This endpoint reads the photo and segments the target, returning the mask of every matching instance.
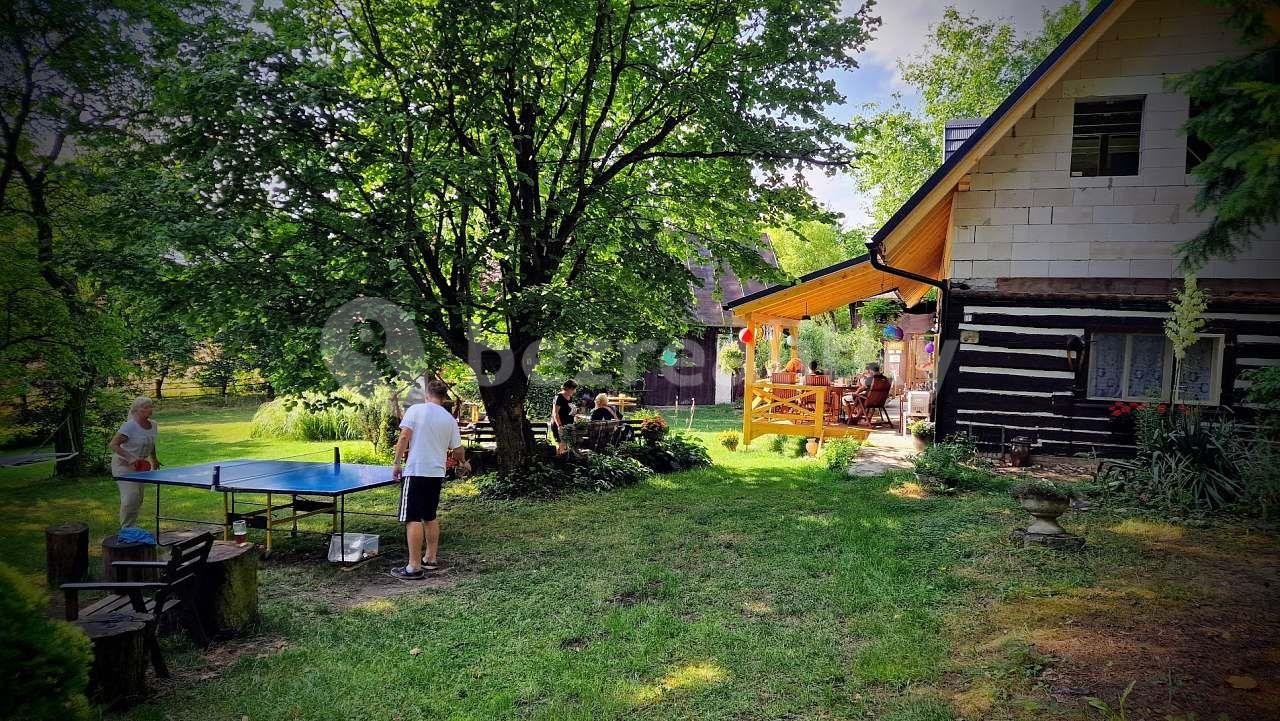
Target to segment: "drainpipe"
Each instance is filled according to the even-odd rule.
[[[882,260],[880,242],[871,240],[868,244],[868,255],[872,267],[884,273],[923,283],[938,289],[939,340],[935,352],[938,359],[938,376],[936,380],[935,409],[935,421],[942,419],[942,393],[943,377],[954,353],[944,353],[947,349],[943,338],[945,331],[947,301],[949,296],[947,282],[888,265]]]

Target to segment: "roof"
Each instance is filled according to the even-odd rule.
[[[1133,4],[1134,0],[1102,0],[987,118],[949,122],[944,161],[872,237],[871,244],[879,247],[883,261],[889,266],[940,280],[949,275],[949,241],[952,207],[956,187],[977,161],[1008,131],[1120,16]],[[883,283],[872,272],[892,278],[902,298],[911,306],[928,291],[929,285],[874,270],[865,255],[817,271],[792,283],[777,285],[725,307],[742,316],[751,313],[797,320],[797,304],[804,308],[803,315],[814,314],[876,294],[868,291]]]
[[[693,312],[697,324],[708,327],[727,327],[744,325],[742,321],[726,311],[729,303],[737,301],[743,297],[761,292],[767,288],[766,283],[753,279],[742,280],[726,265],[718,261],[703,263],[698,262],[700,256],[694,256],[686,261],[686,266],[691,273],[702,282],[700,287],[695,286]],[[761,257],[767,264],[777,267],[777,259],[767,234],[762,234]],[[722,299],[715,298],[717,270]]]

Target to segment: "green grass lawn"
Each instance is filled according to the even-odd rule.
[[[174,639],[170,654],[189,682],[165,691],[128,714],[133,719],[573,719],[880,719],[914,721],[954,718],[951,697],[978,679],[998,683],[1002,701],[1028,691],[1026,649],[959,658],[992,602],[1089,585],[1106,565],[1133,555],[1136,543],[1115,536],[1088,553],[1069,557],[1012,549],[1003,538],[1018,519],[1011,501],[998,492],[945,498],[918,498],[894,491],[906,475],[857,478],[825,470],[819,461],[787,458],[756,448],[730,453],[715,443],[715,434],[739,423],[731,408],[699,409],[692,432],[708,443],[715,468],[657,477],[633,489],[543,502],[488,502],[456,490],[443,501],[441,556],[452,566],[451,584],[344,605],[332,602],[325,590],[388,582],[382,574],[404,554],[397,526],[376,523],[387,556],[349,574],[317,562],[324,538],[300,538],[263,565],[261,647],[222,667]],[[89,521],[97,539],[112,528],[117,494],[110,479],[51,481],[7,479],[1,507],[6,559],[35,578],[42,572],[42,527],[62,518]],[[274,457],[326,449],[333,444],[248,440],[249,409],[160,412],[162,461],[177,464],[237,456]],[[168,495],[185,512],[212,515],[221,502],[212,494],[193,491]],[[1111,521],[1095,518],[1077,530],[1101,529]],[[367,505],[388,507],[397,499],[378,497]]]

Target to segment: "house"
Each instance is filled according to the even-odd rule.
[[[763,290],[766,286],[757,280],[741,280],[731,269],[701,260],[696,256],[686,261],[686,267],[702,284],[695,289],[690,310],[692,329],[680,340],[676,363],[645,371],[642,377],[645,389],[645,405],[665,406],[694,401],[699,405],[734,402],[742,397],[741,373],[736,379],[718,368],[718,349],[728,343],[737,343],[737,332],[744,326],[744,322],[722,307],[722,303],[734,301],[746,295]],[[771,265],[776,266],[777,261],[767,235],[762,235],[762,258]]]
[[[1175,381],[1171,348],[1161,331],[1173,292],[1182,285],[1174,248],[1206,227],[1208,218],[1191,209],[1199,184],[1189,172],[1204,148],[1181,130],[1190,113],[1188,97],[1169,88],[1169,79],[1247,50],[1220,9],[1197,0],[1103,0],[987,119],[954,123],[947,131],[948,158],[873,237],[866,255],[819,271],[794,284],[770,288],[725,305],[752,327],[787,325],[806,315],[893,288],[909,305],[935,287],[939,292],[939,337],[934,411],[940,436],[966,430],[986,439],[1025,434],[1046,452],[1120,454],[1133,449],[1133,435],[1109,418],[1115,401],[1172,400],[1190,404],[1226,410],[1249,422],[1244,373],[1253,368],[1280,364],[1280,229],[1269,228],[1237,259],[1212,261],[1198,276],[1211,298],[1206,327]],[[768,416],[773,406],[769,384],[748,378],[744,436],[758,431],[808,433],[813,429],[781,430]]]

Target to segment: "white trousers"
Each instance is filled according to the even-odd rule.
[[[140,508],[143,501],[143,492],[144,484],[130,481],[117,480],[120,497],[120,509],[119,514],[121,528],[136,526]]]

